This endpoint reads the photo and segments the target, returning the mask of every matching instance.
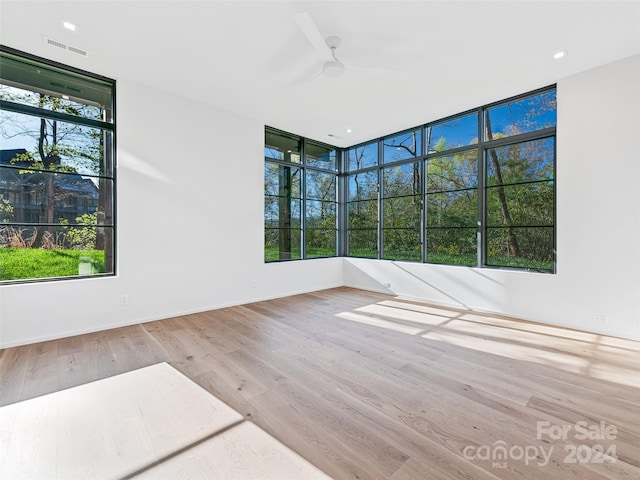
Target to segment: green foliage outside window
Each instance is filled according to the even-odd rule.
[[[555,149],[556,95],[553,87],[444,120],[337,151],[337,158],[343,157],[343,168],[319,175],[306,168],[306,194],[291,198],[306,205],[306,216],[296,224],[297,242],[286,248],[297,258],[307,258],[338,250],[346,256],[472,266],[510,267],[542,271],[555,271]],[[304,140],[292,141],[288,134],[279,155],[265,155],[266,164],[279,160],[279,169],[286,165],[286,151],[296,156],[291,162],[304,164]],[[285,227],[268,220],[278,215],[267,215],[265,254],[271,261],[279,258],[272,252],[278,243],[273,229]],[[337,202],[335,185],[345,188],[343,204]],[[272,194],[266,186],[265,205],[273,205]],[[315,177],[322,178],[331,188],[321,188]],[[335,225],[344,225],[335,236]]]
[[[49,62],[45,62],[3,47],[0,56],[0,237],[0,281],[17,281],[113,273],[115,264],[113,202],[114,185],[113,172],[114,155],[113,82]]]

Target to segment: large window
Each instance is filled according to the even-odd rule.
[[[338,216],[338,254],[357,257],[498,268],[517,268],[547,272],[555,270],[555,162],[556,92],[554,87],[543,89],[345,149],[324,148],[341,161],[336,173],[333,162],[326,172],[309,170],[319,168],[300,151],[312,152],[313,142],[282,134],[274,137],[268,128],[264,169],[274,171],[265,177],[266,205],[270,206],[265,217],[266,257],[270,260],[312,257],[315,248],[336,248],[333,226]],[[306,189],[289,179],[289,169],[306,184]],[[344,197],[335,197],[336,184],[344,189]],[[317,193],[317,183],[333,186]],[[330,219],[331,228],[315,219]],[[282,235],[282,231],[295,231],[295,235]]]
[[[3,47],[0,55],[0,282],[27,281],[113,274],[115,262],[114,241],[115,236],[114,201],[115,82]]]
[[[411,162],[382,169],[382,187],[381,194],[382,222],[382,233],[381,237],[383,248],[380,256],[385,259],[421,261],[421,231],[422,187],[421,181],[422,175],[422,162]]]
[[[554,225],[554,138],[552,137],[487,149],[487,172],[485,201],[486,205],[486,263],[490,265],[519,266],[530,266],[535,268],[548,269],[553,267]]]
[[[435,263],[473,266],[478,264],[477,232],[478,228],[478,142],[479,112],[474,112],[428,125],[426,129],[428,136],[426,204],[426,262]]]
[[[378,170],[350,174],[348,178],[348,251],[349,256],[372,258],[378,258],[378,182]]]
[[[278,261],[332,256],[336,255],[337,221],[337,148],[308,140],[297,136],[267,128],[265,132],[264,164],[265,216],[265,261]]]

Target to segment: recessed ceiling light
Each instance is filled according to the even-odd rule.
[[[567,54],[566,50],[562,50],[555,53],[553,56],[554,59],[557,60],[564,58]]]
[[[346,130],[347,133],[351,133],[352,131],[353,130],[349,128],[347,129]]]
[[[66,29],[71,31],[75,31],[77,30],[77,26],[74,24],[68,21],[63,21],[62,24],[62,26]]]

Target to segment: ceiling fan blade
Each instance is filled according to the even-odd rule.
[[[326,43],[315,23],[308,12],[300,12],[295,14],[295,18],[300,28],[319,55],[325,62],[330,62],[334,60],[331,50]]]

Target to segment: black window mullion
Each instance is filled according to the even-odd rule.
[[[428,237],[426,233],[427,217],[427,211],[426,194],[427,182],[426,178],[427,172],[427,165],[428,161],[425,157],[421,165],[421,173],[420,198],[422,204],[421,209],[420,227],[421,255],[420,262],[426,262],[427,242]],[[423,144],[423,153],[426,149],[428,143]],[[423,141],[427,142],[425,133],[423,135]],[[427,129],[423,130],[426,133]]]
[[[104,78],[0,45],[2,72],[0,82],[10,94],[14,88],[28,95],[37,94],[69,100],[66,95],[78,81],[83,88],[74,90],[72,102],[103,109],[101,115],[108,114],[109,121],[93,119],[0,98],[0,111],[16,114],[16,122],[40,121],[47,129],[51,127],[46,120],[67,124],[72,128],[79,126],[95,129],[99,138],[93,137],[103,154],[99,170],[84,174],[81,163],[71,163],[68,168],[61,170],[34,167],[26,160],[23,165],[7,163],[0,166],[0,171],[6,173],[17,170],[26,176],[21,180],[11,174],[2,187],[10,192],[21,191],[26,195],[13,198],[15,216],[0,225],[7,227],[27,228],[36,232],[35,241],[44,246],[46,242],[51,242],[49,250],[56,255],[60,252],[70,258],[80,254],[76,261],[87,263],[85,258],[93,256],[89,270],[83,268],[70,271],[69,266],[48,266],[48,260],[43,260],[43,267],[34,269],[27,278],[10,274],[0,280],[3,284],[24,283],[115,275],[116,224],[115,135],[115,81]],[[75,223],[74,219],[86,215],[95,215],[95,222]],[[81,230],[94,232],[94,237],[71,236]],[[29,198],[28,190],[39,191],[43,192],[34,198]],[[44,184],[34,180],[26,186],[31,177],[48,179]],[[57,140],[61,149],[65,147],[62,134]],[[47,149],[46,155],[59,155],[52,149]],[[35,132],[32,136],[37,141],[41,134]],[[97,102],[96,91],[104,102]],[[28,68],[24,72],[20,66],[27,64]],[[68,84],[60,79],[69,79]],[[21,185],[16,191],[15,185]]]
[[[348,190],[348,177],[346,173],[347,169],[347,159],[346,150],[339,149],[338,154],[338,170],[336,184],[337,205],[336,208],[336,223],[337,233],[336,231],[337,253],[338,256],[346,256],[348,253]]]
[[[490,140],[482,140],[481,142],[485,148],[496,148],[508,146],[546,138],[555,137],[556,133],[556,126],[543,129],[509,136]],[[483,115],[483,122],[485,117]]]
[[[460,147],[452,148],[447,150],[435,152],[429,154],[425,156],[429,158],[434,158],[451,156],[478,148],[478,144],[467,146],[467,145]]]
[[[35,117],[61,121],[74,124],[96,128],[104,130],[114,130],[114,124],[107,122],[71,115],[65,113],[27,105],[20,104],[5,100],[0,100],[0,110],[4,110],[10,112],[24,114]]]
[[[301,139],[300,144],[300,153],[301,176],[300,180],[301,182],[300,186],[301,194],[301,204],[300,233],[300,259],[306,259],[306,218],[307,214],[306,203],[307,194],[306,185],[307,176],[306,163],[306,139]]]
[[[382,139],[379,139],[377,143],[378,147],[378,175],[377,198],[378,209],[377,213],[378,215],[377,220],[377,258],[381,260],[384,246],[384,228],[383,224],[384,220],[383,203],[382,197],[384,185],[383,183],[384,179],[382,164],[382,157],[384,148]]]
[[[26,167],[25,166],[7,165],[0,165],[0,170],[4,169],[11,170],[16,170],[21,172],[46,173],[61,175],[74,176],[81,175],[82,177],[100,179],[108,179],[113,180],[115,175],[100,175],[71,172],[62,170],[56,170]]]
[[[487,169],[486,168],[486,151],[483,144],[485,125],[485,109],[478,109],[478,132],[479,146],[477,154],[478,176],[478,190],[477,223],[477,266],[482,268],[486,263],[486,246],[485,242],[486,236],[486,193],[485,189]]]
[[[386,227],[385,222],[385,200],[408,198],[414,195],[384,195],[385,184],[384,167],[408,165],[422,160],[420,186],[420,262],[428,262],[429,242],[429,228],[443,230],[466,229],[471,236],[458,245],[467,261],[473,261],[473,249],[469,249],[473,230],[476,236],[475,266],[480,267],[488,266],[487,259],[489,254],[487,228],[488,213],[489,189],[494,188],[489,183],[488,155],[491,148],[497,148],[545,138],[556,138],[556,127],[546,127],[551,121],[540,125],[546,128],[488,140],[485,134],[489,109],[552,91],[556,86],[551,86],[484,106],[416,127],[421,133],[422,155],[414,158],[407,158],[391,164],[384,162],[384,140],[410,131],[406,130],[342,149],[336,147],[338,162],[336,185],[336,249],[339,256],[349,255],[351,232],[370,231],[371,235],[363,244],[372,258],[384,259],[385,241],[385,230],[412,230],[404,227]],[[431,159],[462,154],[476,150],[477,186],[451,190],[429,191],[428,164]],[[429,227],[429,194],[472,191],[477,199],[476,224],[463,227]],[[446,121],[466,116],[472,114],[477,115],[477,142],[470,140],[473,131],[465,133],[466,141],[451,144],[460,146],[445,151],[429,153],[428,148],[433,126]],[[373,174],[375,170],[377,181],[376,196],[369,199],[349,201],[350,176],[357,174]],[[358,203],[377,207],[376,226],[350,228],[350,206]],[[354,170],[349,170],[349,152],[353,149],[368,147],[377,151],[377,164]],[[528,180],[501,185],[521,185],[553,182],[553,225],[512,225],[513,228],[553,228],[553,242],[555,247],[556,239],[555,176],[556,160],[554,141],[553,166],[553,179]],[[302,162],[305,174],[303,181],[303,236],[306,229],[306,205],[311,199],[306,192],[306,171],[327,171],[306,165],[303,142],[301,149]],[[434,237],[433,249],[440,256],[440,244],[448,249],[449,241],[445,232],[444,237]],[[373,256],[373,235],[375,231],[377,255]],[[514,261],[524,260],[526,266],[526,255],[519,255]],[[474,157],[465,156],[465,162],[472,161]],[[556,259],[554,250],[554,272]],[[452,242],[458,242],[454,235]],[[465,214],[465,218],[473,216]]]
[[[556,229],[557,221],[557,160],[557,140],[554,135],[553,150],[553,200],[554,198],[553,210],[553,273],[557,273],[557,227]]]

